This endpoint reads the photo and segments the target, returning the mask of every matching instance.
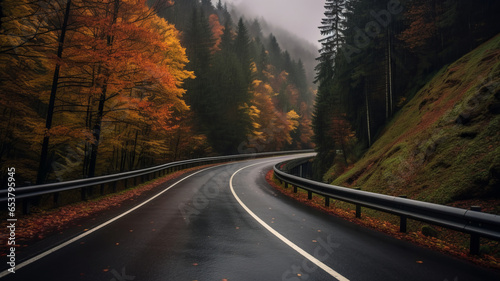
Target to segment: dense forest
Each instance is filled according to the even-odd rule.
[[[399,0],[326,0],[324,16],[319,29],[324,37],[321,41],[322,46],[317,71],[318,92],[313,120],[314,138],[318,153],[315,163],[316,178],[320,179],[323,174],[335,161],[342,164],[346,167],[354,163],[374,142],[397,111],[444,66],[452,62],[500,32],[497,16],[500,9],[500,2],[493,0],[470,1],[466,0]]]
[[[21,183],[30,184],[67,180],[132,170],[181,159],[223,154],[250,153],[289,149],[310,148],[312,135],[311,118],[314,96],[307,83],[303,63],[292,58],[286,50],[282,50],[274,36],[263,36],[257,20],[233,19],[221,0],[214,6],[211,1],[186,0],[182,1],[132,0],[2,0],[0,14],[0,73],[2,80],[0,87],[0,169],[15,165]]]

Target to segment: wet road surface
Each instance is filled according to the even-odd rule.
[[[238,280],[288,280],[292,281],[313,280],[434,280],[439,281],[500,280],[498,273],[483,269],[466,262],[410,244],[331,216],[285,197],[268,185],[264,176],[275,163],[298,156],[289,156],[245,161],[213,167],[188,174],[159,188],[156,196],[135,206],[126,213],[115,214],[85,231],[77,232],[58,248],[52,248],[64,241],[56,242],[45,250],[52,250],[27,262],[13,274],[9,274],[1,280],[90,280],[94,281],[157,280]]]

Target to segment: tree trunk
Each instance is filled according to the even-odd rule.
[[[89,165],[88,177],[94,177],[95,175],[96,164],[99,144],[100,140],[101,132],[102,120],[104,113],[104,104],[106,100],[107,82],[105,82],[102,91],[99,101],[99,103],[97,115],[97,119],[93,129],[93,134],[95,141],[91,146],[91,151]]]
[[[93,177],[95,176],[95,172],[99,145],[101,133],[102,120],[104,115],[104,106],[107,96],[107,86],[108,81],[107,80],[110,76],[109,72],[105,67],[104,73],[107,78],[105,80],[103,84],[97,113],[97,119],[93,129],[93,134],[96,142],[92,144],[89,167],[88,176]],[[114,5],[113,16],[111,26],[115,24],[117,20],[119,8],[119,0],[115,0]],[[109,35],[107,37],[107,42],[108,46],[113,45],[113,36]]]
[[[39,165],[37,176],[36,184],[42,184],[45,180],[47,176],[49,169],[48,157],[49,143],[50,138],[49,131],[51,129],[54,111],[55,102],[58,85],[59,76],[60,68],[60,62],[56,62],[53,78],[46,121],[46,130],[42,145],[42,147]],[[58,43],[57,57],[60,61],[64,48],[64,44],[65,36],[68,24],[69,15],[71,7],[71,0],[67,0],[66,7],[63,22],[61,29],[61,34],[59,38]]]
[[[131,152],[130,162],[129,166],[129,170],[133,170],[135,165],[136,153],[137,145],[138,135],[138,131],[136,130],[135,134],[135,138],[133,146],[133,150]]]
[[[367,87],[368,87],[366,80],[365,78],[365,95],[366,113],[367,130],[368,140],[368,144],[370,148],[372,143],[371,138],[371,134],[370,117],[370,113],[368,95],[368,91]]]
[[[182,131],[180,127],[178,129],[176,141],[174,152],[174,157],[173,161],[177,161],[180,154],[179,151],[180,142],[181,138]]]
[[[389,116],[392,116],[393,114],[393,81],[392,58],[392,48],[390,31],[388,31],[388,66],[389,86]]]
[[[385,113],[386,123],[389,119],[390,105],[389,99],[390,94],[389,93],[389,71],[390,65],[389,67],[390,62],[389,55],[389,48],[386,48],[385,54],[386,58],[385,77]],[[388,47],[389,46],[389,42],[387,46]]]

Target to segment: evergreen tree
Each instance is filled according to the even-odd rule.
[[[343,14],[345,10],[346,0],[326,0],[325,7],[326,10],[324,14],[325,18],[322,19],[321,24],[323,24],[319,27],[321,35],[326,36],[318,42],[321,42],[322,47],[320,51],[321,56],[328,56],[332,57],[336,55],[339,49],[343,43],[343,35],[342,33],[345,27],[345,18]]]
[[[240,18],[237,28],[238,29],[234,44],[235,55],[239,58],[241,64],[241,68],[244,70],[245,80],[248,86],[249,86],[252,80],[250,66],[251,68],[250,45],[250,40],[247,28],[245,26],[242,18]]]
[[[211,71],[211,82],[213,87],[211,108],[211,112],[207,120],[208,124],[206,133],[211,144],[218,153],[226,154],[237,153],[237,148],[247,137],[250,132],[251,120],[244,106],[250,102],[249,86],[250,84],[250,69],[249,46],[248,34],[241,19],[238,26],[238,33],[234,41],[232,38],[232,31],[227,22],[222,38],[221,51],[216,54]]]
[[[251,24],[249,30],[250,33],[253,38],[260,41],[263,37],[262,29],[260,24],[258,20],[256,18]]]
[[[269,52],[269,59],[271,64],[275,66],[277,71],[279,72],[284,69],[283,64],[282,56],[282,52],[281,48],[278,43],[276,37],[271,33],[268,38],[268,41],[267,48]]]
[[[211,97],[213,90],[213,84],[210,80],[210,66],[212,62],[212,57],[210,49],[214,44],[214,42],[208,22],[202,11],[198,8],[194,8],[192,12],[191,27],[186,31],[184,39],[184,45],[188,48],[186,52],[189,60],[188,69],[194,72],[197,78],[186,82],[186,86],[187,92],[185,96],[187,102],[195,114],[196,122],[199,130],[203,131],[207,130],[209,125],[207,117],[210,112]]]
[[[212,1],[210,0],[201,0],[201,5],[206,8],[213,8]]]
[[[216,5],[216,9],[220,11],[222,11],[224,8],[222,4],[221,0],[218,0],[217,4]]]

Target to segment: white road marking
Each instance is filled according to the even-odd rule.
[[[217,167],[221,167],[220,165],[203,169],[181,179],[176,182],[154,196],[140,204],[125,212],[103,223],[98,226],[83,233],[63,243],[36,256],[21,263],[16,265],[15,269],[16,271],[32,263],[45,257],[50,254],[55,252],[76,241],[98,230],[121,218],[150,202],[181,182],[197,174],[205,171],[212,168]],[[0,273],[0,278],[4,277],[9,274],[13,274],[6,270]]]
[[[316,265],[322,269],[333,277],[340,281],[349,281],[349,280],[322,262],[299,247],[282,235],[272,228],[261,219],[246,206],[240,199],[235,192],[233,185],[233,179],[236,174],[245,169],[257,165],[262,164],[262,162],[249,165],[244,167],[238,170],[231,176],[229,184],[232,193],[235,198],[242,207],[258,222],[265,228],[274,235],[294,250]]]

